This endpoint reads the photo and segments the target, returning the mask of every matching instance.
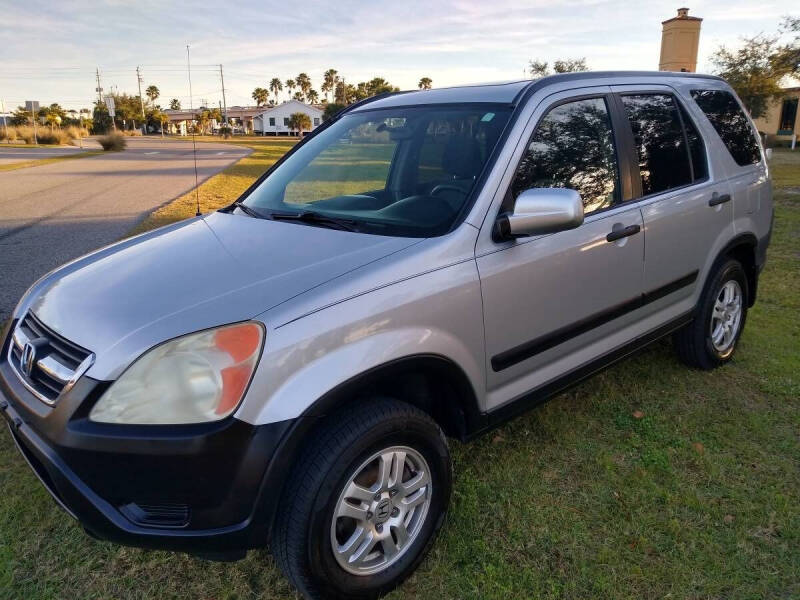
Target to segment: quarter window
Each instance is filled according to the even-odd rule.
[[[574,101],[560,105],[550,110],[539,123],[517,170],[511,189],[514,199],[526,189],[554,187],[575,189],[580,193],[586,214],[609,207],[619,201],[619,177],[611,121],[605,100],[600,97]]]
[[[692,90],[692,97],[707,117],[737,164],[743,166],[760,162],[760,154],[759,147],[748,118],[742,110],[735,98],[730,92],[719,90]]]
[[[622,102],[631,127],[638,157],[643,195],[648,195],[683,186],[692,183],[693,178],[689,152],[678,107],[673,97],[668,94],[637,94],[621,96]]]

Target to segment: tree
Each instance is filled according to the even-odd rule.
[[[347,106],[344,104],[332,103],[328,103],[325,107],[323,114],[323,121],[329,120],[332,118]]]
[[[423,77],[419,80],[418,87],[419,89],[424,90],[430,90],[432,86],[432,79],[428,77]]]
[[[41,108],[38,114],[45,119],[52,129],[56,125],[60,125],[67,117],[66,112],[58,103],[54,103],[49,106]]]
[[[275,77],[270,80],[269,88],[275,96],[275,102],[277,105],[278,97],[278,93],[283,90],[283,85],[280,79]]]
[[[800,44],[798,36],[789,44],[781,44],[779,35],[769,36],[761,34],[748,38],[742,38],[742,46],[736,50],[731,50],[721,45],[711,57],[716,74],[722,77],[734,88],[752,117],[757,118],[765,114],[770,101],[781,96],[783,92],[781,82],[785,77],[800,74]],[[798,20],[787,17],[784,22],[790,31],[798,32]]]
[[[305,113],[297,112],[291,114],[289,118],[289,126],[290,130],[299,132],[298,133],[301,137],[304,130],[310,130],[312,125],[311,118]]]
[[[323,83],[321,87],[321,91],[325,94],[327,102],[328,92],[333,92],[339,80],[338,75],[338,71],[332,68],[325,71]]]
[[[319,95],[317,91],[313,89],[310,89],[307,94],[306,96],[307,102],[311,104],[315,104],[319,102]]]
[[[199,113],[195,114],[194,119],[197,123],[197,126],[201,135],[206,133],[207,128],[210,121],[211,117],[210,111],[206,110],[201,110]]]
[[[149,85],[145,90],[145,94],[149,99],[151,103],[154,103],[156,99],[160,96],[160,92],[157,86],[153,85]]]
[[[292,99],[302,102],[304,102],[304,97],[302,92],[300,91],[296,91]]]
[[[181,105],[180,101],[176,98],[174,98],[170,100],[170,109],[175,110],[179,110],[181,109]]]
[[[294,79],[287,79],[285,83],[289,96],[291,97],[293,91],[296,87],[296,83]]]
[[[258,107],[267,104],[269,93],[267,89],[260,87],[258,87],[253,90],[252,97],[256,102]]]
[[[307,98],[312,86],[310,77],[305,73],[300,73],[295,79],[297,87],[299,87],[304,97]]]
[[[556,60],[554,63],[553,69],[555,73],[585,72],[589,70],[587,64],[586,57],[576,59]]]
[[[31,111],[26,110],[24,106],[19,106],[14,112],[10,119],[10,123],[15,126],[26,125],[32,123],[32,115]]]
[[[553,73],[559,73],[580,72],[589,71],[585,57],[584,58],[560,60],[556,60],[553,65]],[[532,78],[537,78],[546,76],[551,74],[548,62],[535,59],[529,61],[528,70]]]
[[[345,84],[345,81],[339,80],[335,87],[334,98],[334,102],[343,105],[349,104],[355,101],[355,87],[349,84]]]
[[[361,100],[376,95],[384,93],[397,92],[399,88],[391,85],[388,81],[380,77],[376,77],[367,82],[359,82],[354,89],[355,100]]]
[[[95,134],[103,134],[112,128],[112,120],[104,103],[100,101],[95,101],[93,110],[92,125],[92,132]]]

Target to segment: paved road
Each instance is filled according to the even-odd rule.
[[[20,296],[41,275],[74,258],[117,240],[154,209],[183,194],[195,185],[191,142],[130,137],[127,151],[4,172],[0,172],[0,324],[8,317]],[[198,143],[197,148],[199,177],[202,181],[249,153],[249,149],[221,144]]]
[[[83,152],[87,150],[100,148],[99,144],[93,141],[86,141],[83,148],[76,146],[46,147],[15,148],[11,147],[4,147],[0,141],[0,165],[17,163],[26,161],[50,158],[73,154]]]

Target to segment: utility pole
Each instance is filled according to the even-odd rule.
[[[101,103],[103,102],[102,97],[102,88],[100,82],[99,68],[97,68],[96,71],[96,77],[97,85],[96,90],[98,94],[98,102]]]
[[[136,69],[138,88],[141,108],[143,124],[142,125],[143,133],[147,132],[146,131],[146,119],[143,100],[141,89],[142,78],[140,72],[139,65]]]
[[[0,101],[0,109],[2,110],[3,116],[4,129],[6,134],[8,130],[7,125],[7,120],[5,108],[5,105],[3,101]],[[11,142],[8,135],[6,135],[7,142],[9,144],[11,144]]]
[[[221,63],[219,66],[222,89],[223,105],[224,109],[223,116],[223,120],[226,125],[228,121],[227,114],[227,109],[225,91],[223,72],[223,67]]]

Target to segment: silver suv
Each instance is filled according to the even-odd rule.
[[[445,436],[468,440],[661,337],[672,333],[679,358],[692,367],[711,369],[730,360],[752,304],[770,235],[773,210],[768,167],[755,129],[729,86],[719,78],[675,73],[581,73],[517,82],[387,95],[353,105],[307,137],[229,207],[103,248],[44,277],[29,290],[13,313],[0,358],[0,405],[20,450],[58,502],[94,536],[120,543],[226,557],[269,544],[284,574],[307,597],[372,598],[392,589],[417,567],[443,521],[451,490],[451,463]]]

